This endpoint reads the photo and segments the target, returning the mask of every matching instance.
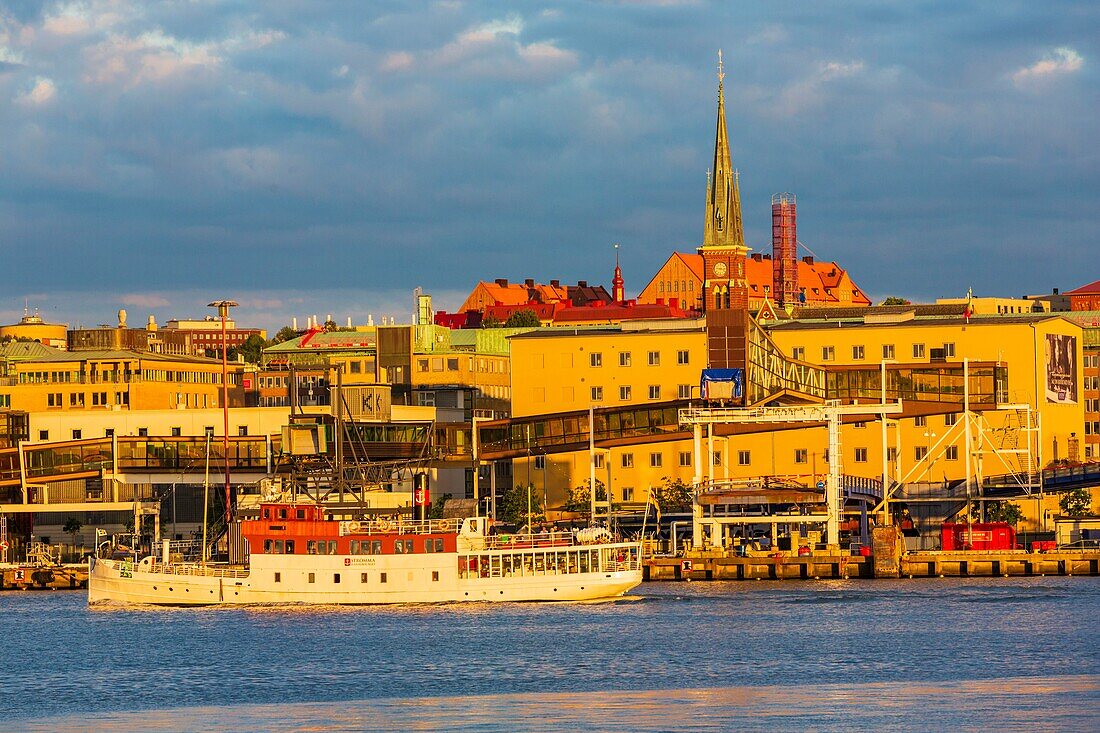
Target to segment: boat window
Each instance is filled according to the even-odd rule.
[[[359,540],[350,540],[350,547],[349,554],[354,555],[359,554]]]
[[[371,554],[382,554],[382,540],[374,540],[371,544]]]
[[[433,552],[434,544],[431,538],[426,538],[424,544],[424,551],[428,553]]]
[[[274,541],[271,539],[265,539],[263,545],[263,552],[270,555],[273,551]]]
[[[364,572],[365,573],[361,573],[361,583],[367,583],[368,581],[368,574]]]
[[[341,581],[341,577],[340,573],[334,573],[333,578],[334,585],[335,584],[339,584]]]
[[[274,554],[283,554],[284,550],[284,546],[283,540],[274,540]]]
[[[287,510],[284,508],[280,508],[278,514],[279,512],[279,519],[286,519],[287,517]]]
[[[434,539],[435,552],[439,553],[444,551],[444,546],[443,548],[444,543],[442,537]]]
[[[398,554],[404,554],[404,543],[400,540],[396,540],[394,544],[394,552]]]
[[[318,554],[317,547],[317,542],[314,540],[307,540],[307,555],[314,555]]]
[[[380,583],[387,583],[387,573],[381,573],[380,576]]]
[[[270,519],[270,510],[269,508],[265,508],[264,507],[262,517],[263,515],[263,519]]]
[[[432,571],[432,580],[435,581],[439,581],[439,571]]]
[[[311,572],[309,573],[308,574],[308,583],[314,583],[315,581],[315,573]]]
[[[337,541],[331,539],[328,543],[328,554],[333,555],[337,554]]]
[[[296,515],[297,519],[304,519],[305,517],[305,510],[303,509],[297,509],[296,511]]]
[[[281,573],[279,572],[275,572],[274,575],[274,582],[276,583],[280,583],[281,581]]]
[[[286,542],[286,554],[294,554],[295,552],[294,540],[289,540],[289,538]]]

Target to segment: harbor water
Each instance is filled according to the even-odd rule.
[[[1100,730],[1100,578],[1047,577],[910,581],[733,582],[644,584],[627,600],[587,604],[516,604],[351,608],[89,609],[81,592],[6,593],[0,596],[3,692],[0,696],[0,731],[349,730],[617,731],[832,730]]]

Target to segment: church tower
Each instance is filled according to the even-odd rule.
[[[745,270],[745,260],[748,249],[745,245],[741,212],[738,175],[731,163],[723,91],[724,71],[721,51],[719,51],[718,76],[718,104],[716,137],[711,172],[708,176],[706,203],[706,217],[703,242],[698,251],[704,262],[704,311],[748,309],[748,291]]]
[[[616,261],[612,283],[612,301],[619,304],[625,303],[625,285],[619,261],[619,245],[615,244]]]

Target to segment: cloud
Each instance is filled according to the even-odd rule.
[[[827,101],[826,89],[831,82],[860,75],[866,70],[863,60],[845,61],[830,60],[818,62],[813,72],[783,87],[777,96],[775,103],[770,109],[771,113],[783,116],[793,116],[821,106]]]
[[[1031,83],[1075,72],[1082,68],[1084,61],[1083,57],[1073,48],[1062,46],[1054,49],[1043,58],[1029,66],[1020,68],[1012,74],[1012,79],[1017,86],[1022,86]]]
[[[25,58],[21,52],[12,49],[4,45],[0,45],[0,72],[10,69],[16,69],[25,65]]]
[[[51,79],[43,77],[36,77],[33,86],[26,91],[16,96],[14,101],[23,106],[39,106],[47,104],[55,98],[56,94],[56,87],[54,83]]]
[[[436,50],[422,54],[425,66],[466,78],[524,81],[544,80],[572,70],[578,65],[578,58],[575,52],[562,48],[554,40],[542,40],[525,43],[520,39],[526,28],[525,22],[518,15],[510,15],[502,19],[496,19],[470,27],[455,36],[452,40]]]
[[[131,293],[118,296],[118,302],[124,305],[151,308],[165,307],[171,305],[171,301],[167,298],[161,295],[146,293]]]

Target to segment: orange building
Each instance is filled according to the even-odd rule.
[[[491,282],[480,281],[456,312],[461,313],[476,311],[481,312],[493,306],[519,306],[524,305],[565,303],[575,305],[584,305],[594,301],[611,302],[612,297],[603,286],[591,286],[585,281],[580,281],[575,285],[563,285],[557,280],[551,280],[549,284],[536,283],[533,279],[528,279],[521,283],[511,283],[506,279],[497,279]]]
[[[1100,280],[1091,283],[1065,293],[1069,300],[1069,306],[1071,311],[1100,311]]]

